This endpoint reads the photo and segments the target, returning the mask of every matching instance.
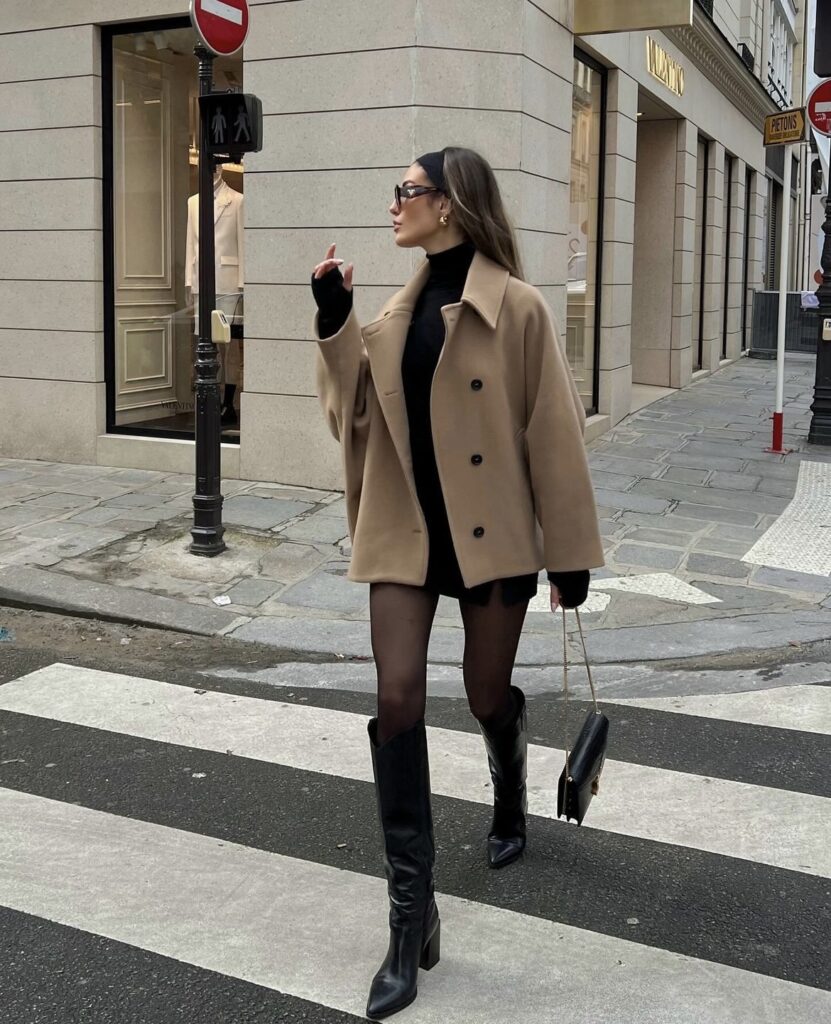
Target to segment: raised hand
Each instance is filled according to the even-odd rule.
[[[334,268],[342,265],[344,261],[335,257],[336,244],[332,243],[327,250],[326,256],[323,261],[316,265],[313,272],[313,276],[317,279],[321,278],[327,273]],[[345,268],[343,272],[343,287],[348,291],[352,291],[352,282],[354,269],[354,265],[350,263]]]

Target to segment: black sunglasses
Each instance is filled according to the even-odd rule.
[[[433,192],[443,192],[443,190],[435,187],[431,187],[414,185],[395,185],[394,190],[396,205],[400,206],[403,199],[410,199]]]

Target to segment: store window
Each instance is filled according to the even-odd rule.
[[[602,241],[602,204],[606,72],[583,54],[577,54],[574,61],[574,75],[571,142],[570,219],[568,246],[567,311],[566,353],[587,413],[591,414],[597,411],[599,338],[600,256]]]
[[[106,288],[105,329],[108,411],[109,431],[171,437],[194,437],[194,372],[198,295],[198,85],[195,34],[188,21],[176,20],[104,31],[102,38],[104,92]],[[233,339],[229,346],[220,346],[224,441],[238,440],[239,397],[243,387],[244,255],[243,166],[228,164],[216,169],[214,187],[216,303],[231,319]],[[243,62],[240,54],[214,61],[215,89],[241,91]]]
[[[709,164],[710,147],[707,139],[699,135],[697,146],[695,224],[694,239],[694,282],[692,340],[692,371],[700,371],[703,366],[705,318],[706,252]]]
[[[733,191],[735,160],[729,154],[725,154],[724,165],[724,205],[722,255],[722,280],[723,284],[722,307],[722,331],[721,358],[726,360],[728,353],[728,335],[731,288],[731,250],[733,226]]]

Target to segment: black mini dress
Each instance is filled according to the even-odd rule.
[[[475,249],[471,243],[465,243],[428,257],[431,273],[415,305],[402,359],[402,378],[408,417],[413,469],[417,494],[426,521],[429,540],[429,556],[425,588],[435,593],[482,605],[489,603],[494,580],[469,588],[465,587],[453,542],[436,462],[432,433],[430,402],[433,378],[445,342],[445,327],[440,308],[460,301]],[[509,605],[530,600],[537,591],[537,573],[501,579],[502,603]]]

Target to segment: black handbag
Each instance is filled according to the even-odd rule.
[[[586,814],[592,798],[599,791],[599,780],[605,761],[610,720],[599,709],[587,654],[579,609],[574,609],[577,621],[594,708],[588,713],[573,748],[569,751],[567,734],[565,740],[565,766],[559,780],[557,813],[559,818],[565,815],[567,821],[574,818],[579,826]],[[564,727],[567,731],[568,685],[568,647],[565,608],[563,614]]]

